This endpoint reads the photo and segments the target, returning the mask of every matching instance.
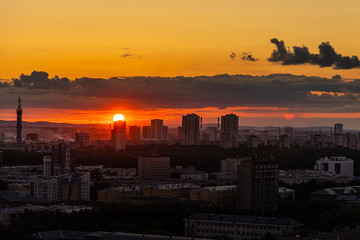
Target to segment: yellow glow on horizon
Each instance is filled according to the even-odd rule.
[[[113,116],[113,121],[125,121],[125,117],[121,114],[117,114]]]

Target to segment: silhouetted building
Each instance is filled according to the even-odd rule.
[[[51,176],[52,175],[51,172],[52,166],[51,162],[52,164],[51,156],[44,156],[43,159],[43,177],[47,178]]]
[[[182,117],[182,139],[183,145],[199,145],[200,141],[200,132],[199,121],[200,119],[198,115],[194,114],[189,114],[187,115]]]
[[[228,114],[226,115],[221,117],[221,147],[226,148],[237,148],[238,146],[238,133],[239,117],[233,114]]]
[[[71,143],[60,143],[52,145],[52,155],[51,160],[52,176],[67,175],[74,173],[75,173],[76,161],[76,154],[75,145]]]
[[[178,140],[181,140],[182,142],[182,127],[180,126],[177,128],[178,132]]]
[[[226,173],[226,172],[237,173],[238,165],[240,165],[242,161],[250,160],[250,158],[246,157],[241,157],[237,158],[226,158],[225,160],[221,160],[221,172]]]
[[[17,116],[17,127],[16,125],[17,131],[17,135],[16,137],[17,145],[20,146],[22,145],[22,114],[23,113],[21,105],[21,99],[19,96],[18,101],[18,106],[16,110]]]
[[[112,146],[117,150],[125,150],[126,148],[126,121],[120,120],[118,121],[114,121],[114,127],[111,133]]]
[[[343,134],[343,124],[338,123],[334,125],[334,134]]]
[[[163,141],[164,139],[164,131],[163,120],[161,119],[152,119],[151,122],[151,139],[157,140],[159,141]]]
[[[143,131],[143,139],[150,139],[151,137],[151,126],[144,126],[142,127]]]
[[[138,175],[139,179],[160,179],[169,178],[170,161],[170,157],[162,157],[158,155],[154,154],[154,155],[147,157],[138,157]]]
[[[258,148],[258,137],[254,135],[250,135],[252,136],[248,136],[247,139],[247,147],[250,148]]]
[[[240,165],[238,165],[238,184],[237,207],[239,209],[251,209],[257,212],[263,212],[267,210],[276,210],[278,206],[278,164],[272,160],[262,159],[253,160],[249,159],[249,160],[242,161]]]
[[[75,134],[75,142],[78,147],[82,148],[86,148],[90,146],[90,133],[82,133],[78,132],[76,133]]]
[[[284,135],[287,135],[290,139],[290,141],[293,141],[294,139],[294,128],[290,127],[284,127]]]
[[[138,126],[129,126],[129,134],[128,139],[132,141],[139,141],[140,139],[140,127]]]
[[[288,135],[282,135],[281,137],[280,135],[279,144],[279,148],[282,149],[290,149],[290,139]]]

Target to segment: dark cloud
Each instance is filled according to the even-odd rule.
[[[50,79],[48,73],[40,71],[41,72],[35,71],[30,75],[26,75],[22,74],[19,79],[13,79],[13,83],[15,87],[20,87],[32,89],[46,89],[65,90],[69,90],[70,86],[70,80],[67,78],[60,78],[56,75],[55,77]]]
[[[300,47],[298,46],[293,47],[293,51],[286,48],[284,41],[274,38],[269,41],[274,44],[276,48],[272,53],[268,60],[271,62],[279,62],[283,65],[293,65],[304,64],[308,63],[313,65],[317,65],[321,67],[331,67],[335,69],[349,69],[356,68],[360,66],[360,62],[357,56],[347,57],[349,56],[343,56],[335,51],[335,49],[331,46],[329,42],[323,42],[318,46],[319,50],[319,54],[314,54],[310,53],[308,48],[305,46]]]
[[[135,55],[133,53],[127,52],[123,54],[119,57],[123,58],[127,58],[132,57]]]
[[[250,61],[255,62],[253,61],[258,61],[258,59],[254,58],[252,54],[249,52],[250,53],[246,52],[243,52],[241,58],[242,60],[246,61]]]
[[[237,56],[235,52],[232,52],[229,56],[232,60],[236,60],[235,59]]]
[[[55,77],[50,80],[47,73],[35,72],[29,76],[23,75],[18,79],[14,79],[7,87],[0,88],[0,102],[7,102],[7,99],[15,99],[20,95],[27,99],[28,106],[50,108],[104,109],[109,106],[130,106],[134,108],[150,109],[155,108],[201,108],[211,106],[221,108],[241,106],[261,106],[290,108],[295,111],[305,110],[319,112],[324,111],[357,112],[360,106],[358,95],[360,91],[360,80],[345,81],[338,75],[331,78],[327,78],[303,76],[297,76],[289,74],[276,74],[265,76],[237,75],[227,75],[184,77],[131,77],[102,79],[104,78],[79,78],[69,82],[67,78],[61,78]],[[65,84],[67,91],[63,91]]]

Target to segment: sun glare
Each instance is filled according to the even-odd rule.
[[[124,121],[125,119],[123,115],[121,114],[116,114],[115,116],[114,114],[113,121]]]

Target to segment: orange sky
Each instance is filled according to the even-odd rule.
[[[331,77],[338,74],[347,79],[359,79],[360,69],[338,70],[308,65],[284,66],[266,61],[275,47],[269,40],[275,37],[284,41],[288,47],[306,45],[311,52],[317,52],[319,43],[329,41],[336,51],[346,56],[360,56],[359,44],[360,40],[358,13],[360,2],[355,0],[334,1],[330,0],[306,0],[300,1],[278,0],[274,1],[202,0],[195,1],[185,0],[105,0],[61,0],[20,0],[14,1],[0,0],[0,79],[9,79],[30,73],[35,70],[48,72],[51,78],[56,75],[73,79],[80,77],[149,76],[193,76],[223,74],[238,74],[265,75],[277,73],[290,73],[296,75]],[[114,113],[122,113],[132,123],[145,124],[151,118],[163,118],[170,123],[180,122],[181,115],[194,112],[207,118],[209,122],[224,114],[231,112],[233,108],[219,109],[213,107],[197,109],[167,109],[155,108],[151,110],[115,109],[88,111],[76,109],[63,109],[35,108],[30,106],[25,111],[24,120],[32,121],[43,120],[56,122],[89,123],[110,121]],[[236,113],[241,117],[256,118],[276,117],[291,120],[295,118],[360,118],[360,113],[322,113],[292,112],[285,109],[266,111],[243,112],[238,108]],[[260,61],[254,62],[243,61],[239,59],[231,60],[229,55],[232,51],[236,53],[249,52]],[[15,120],[13,109],[7,108],[1,110],[0,119],[7,120]]]
[[[0,0],[0,78],[10,78],[37,70],[47,71],[52,76],[56,75],[73,78],[85,76],[93,77],[134,76],[177,76],[212,75],[221,73],[236,74],[260,74],[283,73],[301,74],[331,77],[339,73],[345,78],[357,78],[360,70],[339,71],[326,68],[321,69],[315,66],[280,66],[266,61],[274,46],[268,41],[274,37],[284,40],[288,46],[298,46],[307,45],[312,52],[317,51],[317,46],[324,41],[330,41],[337,51],[347,56],[360,55],[358,44],[360,39],[358,13],[360,2],[355,0],[336,1],[312,0],[297,1],[281,0],[271,1],[201,0],[197,1],[183,0],[158,0],[154,1],[142,0],[109,0],[105,1],[95,0],[65,0],[61,1],[49,0],[20,0],[14,1]],[[261,61],[254,63],[239,61],[230,61],[229,54],[233,51],[237,53],[250,52]],[[128,57],[121,57],[125,54],[133,55]]]

